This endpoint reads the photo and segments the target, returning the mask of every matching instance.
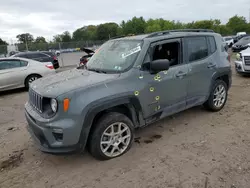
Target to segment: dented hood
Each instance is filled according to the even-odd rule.
[[[107,74],[94,72],[82,69],[74,69],[66,71],[42,78],[35,81],[31,84],[31,88],[39,94],[46,97],[56,97],[63,94],[80,88],[91,87],[91,86],[106,83],[119,77],[119,74]]]

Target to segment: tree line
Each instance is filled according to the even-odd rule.
[[[220,34],[224,36],[227,35],[234,35],[238,32],[244,31],[250,34],[250,23],[248,23],[245,17],[236,15],[231,17],[226,24],[222,24],[220,20],[218,19],[205,20],[195,21],[188,23],[183,23],[178,21],[174,21],[166,20],[161,18],[157,19],[150,19],[146,20],[142,17],[133,17],[131,20],[123,21],[119,24],[113,22],[100,24],[101,25],[92,25],[84,26],[75,30],[73,33],[66,31],[60,34],[53,36],[53,41],[47,41],[43,36],[39,36],[35,38],[30,33],[26,33],[20,34],[16,36],[19,42],[24,44],[27,43],[62,43],[82,41],[94,41],[107,40],[114,37],[121,36],[134,35],[154,32],[163,30],[182,29],[196,29],[200,28],[205,29],[211,29]],[[0,45],[4,45],[8,43],[0,39]]]

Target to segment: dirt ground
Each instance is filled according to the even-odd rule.
[[[137,131],[135,143],[129,152],[121,157],[108,161],[101,162],[94,159],[87,153],[62,156],[56,156],[43,153],[37,149],[26,130],[26,123],[24,115],[24,104],[27,99],[27,92],[21,90],[4,93],[0,97],[0,188],[14,188],[27,187],[38,188],[42,187],[75,188],[93,187],[108,188],[156,188],[160,187],[167,188],[250,188],[250,182],[250,78],[238,76],[234,73],[232,86],[226,106],[221,112],[215,113],[206,112],[202,107],[194,108],[170,117],[143,129]]]

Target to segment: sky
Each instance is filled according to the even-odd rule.
[[[66,30],[72,32],[78,28],[87,25],[92,24],[96,25],[101,23],[110,22],[115,22],[119,24],[122,20],[126,20],[130,19],[134,16],[142,16],[146,19],[151,18],[162,18],[170,20],[178,20],[182,22],[187,22],[206,19],[219,19],[225,24],[231,16],[237,15],[244,16],[249,20],[250,0],[125,0],[93,0],[89,1],[83,0],[8,0],[1,0],[0,5],[0,37],[8,42],[16,42],[16,35],[23,33],[31,33],[34,37],[43,36],[48,40],[52,40],[53,36],[61,33]]]

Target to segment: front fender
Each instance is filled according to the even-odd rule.
[[[142,108],[138,99],[133,95],[128,95],[124,96],[117,96],[116,97],[112,96],[100,99],[91,103],[86,106],[82,112],[82,116],[83,118],[81,136],[80,135],[79,146],[84,149],[88,139],[88,138],[94,119],[98,113],[111,108],[114,107],[121,105],[125,105],[129,110],[132,116],[132,121],[136,127],[140,126],[145,124],[142,113]]]

